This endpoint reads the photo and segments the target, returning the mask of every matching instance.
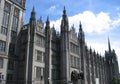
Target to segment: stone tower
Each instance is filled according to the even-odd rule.
[[[118,76],[119,72],[118,61],[114,48],[112,51],[111,48],[110,41],[108,37],[108,51],[105,52],[106,66],[107,80],[107,84],[112,84],[112,81],[114,77],[117,78],[115,77],[120,77]]]
[[[28,36],[28,45],[27,50],[28,50],[27,54],[26,67],[26,79],[25,77],[26,81],[25,79],[26,83],[24,84],[32,84],[32,80],[31,82],[32,78],[33,66],[33,61],[34,51],[34,47],[35,37],[34,39],[35,34],[36,22],[35,13],[34,6],[31,13],[31,15],[29,23]]]
[[[82,73],[83,71],[84,75],[84,80],[81,80],[81,84],[86,84],[86,80],[85,82],[86,78],[86,69],[85,65],[86,61],[85,59],[86,59],[85,55],[86,45],[85,47],[85,42],[84,31],[83,31],[81,22],[80,21],[79,30],[78,37],[80,48],[80,52],[79,50],[81,59],[80,62],[81,60],[80,67]]]
[[[69,72],[70,74],[69,67],[69,59],[68,61],[69,57],[69,28],[68,19],[66,14],[66,10],[65,7],[64,7],[62,19],[61,24],[61,43],[60,43],[61,45],[60,50],[61,48],[61,53],[60,57],[61,55],[61,60],[60,64],[61,70],[60,68],[61,72],[61,77],[60,75],[61,79],[62,84],[67,84],[68,80],[71,80],[69,79],[70,75]]]
[[[47,17],[46,25],[45,30],[45,37],[46,35],[45,41],[46,45],[45,46],[45,60],[46,58],[45,63],[45,84],[49,84],[49,82],[51,79],[51,65],[50,67],[51,63],[50,48],[50,42],[51,44],[50,39],[50,26],[49,17]]]

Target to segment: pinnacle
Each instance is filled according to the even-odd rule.
[[[64,5],[64,7],[63,14],[66,15],[66,10]]]
[[[111,47],[109,37],[108,38],[108,47],[110,53],[111,51]]]
[[[33,12],[35,12],[35,9],[33,5],[32,13]]]
[[[80,20],[79,30],[82,31],[82,25]]]
[[[49,16],[47,16],[47,21],[49,21]]]

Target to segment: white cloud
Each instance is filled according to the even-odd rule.
[[[62,18],[58,19],[60,20],[52,21],[50,23],[51,28],[52,27],[54,23],[54,27],[55,27],[57,31],[60,31],[60,27],[61,21]]]
[[[83,27],[85,32],[89,33],[98,32],[96,33],[101,33],[106,31],[110,29],[110,25],[111,21],[110,18],[107,13],[104,13],[102,12],[98,14],[94,14],[94,13],[90,11],[86,11],[81,14],[76,15],[69,18],[71,24],[72,23],[78,23],[74,25],[76,25],[76,26],[80,24],[77,22],[82,21]]]
[[[120,9],[118,6],[116,9],[118,12]]]
[[[99,41],[97,40],[99,39],[92,39],[92,37],[89,41],[88,39],[86,40],[88,48],[90,48],[91,46],[92,50],[94,50],[99,53],[99,54],[104,55],[106,49],[107,51],[108,49],[107,43],[106,43]]]
[[[51,6],[48,10],[50,12],[54,12],[52,11],[56,10],[56,5]]]
[[[117,28],[115,27],[120,26],[120,14],[118,18],[117,16],[117,19],[113,20],[112,25],[113,28]]]
[[[88,33],[93,33],[93,32],[101,34],[99,33],[105,33],[110,30],[114,28],[115,28],[115,27],[120,25],[120,16],[118,19],[114,20],[111,19],[108,13],[103,12],[97,13],[99,14],[94,14],[93,12],[89,11],[85,11],[82,13],[80,13],[73,16],[68,17],[69,21],[69,25],[70,27],[74,24],[75,27],[77,32],[78,32],[79,26],[79,22],[81,21],[83,26],[83,30]],[[51,25],[52,25],[54,24],[56,29],[59,31],[60,30],[61,18],[55,21],[51,21]]]

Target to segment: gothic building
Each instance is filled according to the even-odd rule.
[[[119,72],[117,56],[116,55],[115,50],[112,50],[111,47],[109,39],[108,40],[108,51],[105,51],[105,56],[102,56],[95,51],[90,48],[87,47],[85,40],[84,32],[82,26],[81,21],[79,25],[79,30],[78,35],[75,31],[75,29],[73,25],[70,29],[69,24],[69,22],[66,11],[65,7],[64,7],[60,28],[60,32],[56,33],[54,26],[50,28],[50,24],[49,17],[47,17],[46,23],[44,28],[44,24],[41,17],[39,20],[36,20],[35,11],[34,6],[31,14],[30,19],[28,24],[23,24],[23,19],[25,7],[25,0],[2,0],[0,4],[0,16],[4,17],[0,17],[0,83],[5,84],[71,84],[69,83],[78,84],[112,84],[112,81],[113,77],[117,77],[119,76]]]

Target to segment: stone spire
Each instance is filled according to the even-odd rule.
[[[66,10],[64,5],[63,15],[66,15]]]
[[[37,24],[36,23],[35,10],[34,6],[31,13],[30,22],[30,24],[33,25]]]
[[[35,17],[35,8],[33,7],[31,14],[30,20],[31,19],[35,19],[33,20],[37,19]]]
[[[111,51],[111,47],[109,37],[108,39],[108,49],[110,53]]]
[[[32,72],[31,74],[32,70],[32,68],[33,60],[32,62],[33,58],[33,53],[34,55],[33,51],[34,45],[35,31],[36,23],[35,13],[34,6],[31,13],[31,16],[29,22],[29,28],[28,33],[29,31],[28,38],[28,39],[27,54],[28,52],[26,60],[27,59],[28,59],[26,67],[26,80],[25,78],[26,82],[25,84],[32,84],[32,80],[31,82],[32,78]]]
[[[47,16],[46,25],[46,26],[50,26],[49,16]]]
[[[49,16],[47,16],[46,24],[45,29],[46,34],[49,35],[50,33],[50,25]]]
[[[65,80],[64,84],[67,84],[69,80],[68,76],[69,78],[69,71],[70,73],[69,68],[71,66],[68,65],[69,61],[68,57],[69,59],[69,42],[70,44],[69,39],[69,31],[68,20],[65,7],[64,8],[61,22],[61,35],[60,39],[61,37],[60,42],[60,52],[61,56],[60,54],[61,58],[60,62],[62,62],[60,64],[61,68],[60,72],[61,70],[60,78],[63,80]]]
[[[92,53],[92,50],[90,45],[90,53]]]
[[[83,44],[85,42],[84,33],[82,29],[82,25],[80,20],[79,29],[78,38]]]
[[[62,17],[61,24],[61,31],[68,31],[69,29],[69,27],[68,24],[69,26],[68,21],[68,17],[67,16],[65,6],[64,8]]]
[[[47,59],[45,60],[45,65],[46,67],[45,67],[45,84],[50,84],[48,83],[48,78],[50,78],[51,69],[50,68],[51,65],[50,65],[50,22],[49,22],[49,16],[47,16],[47,20],[46,20],[46,26],[45,26],[45,36],[46,38],[45,38],[45,43],[46,45],[45,45],[45,59]],[[49,66],[50,65],[50,66]]]
[[[81,20],[79,26],[79,31],[82,31],[82,27]]]

